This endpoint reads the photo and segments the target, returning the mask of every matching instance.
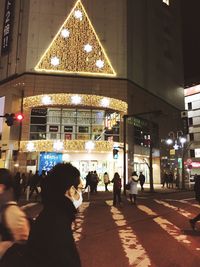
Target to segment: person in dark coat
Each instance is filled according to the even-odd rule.
[[[80,179],[80,171],[69,163],[60,163],[53,167],[53,169],[48,174],[43,185],[42,201],[44,206],[43,209],[32,226],[27,244],[27,248],[26,257],[29,263],[28,267],[53,267],[57,266],[62,267],[81,267],[80,257],[73,237],[71,226],[78,208],[82,202],[82,185]]]
[[[114,175],[114,176],[111,182],[113,183],[113,206],[116,206],[117,201],[117,199],[120,206],[122,201],[121,198],[121,189],[122,185],[121,184],[121,180],[120,176],[118,172],[117,171]]]
[[[196,199],[199,203],[200,205],[200,175],[196,175],[195,178],[195,182],[194,186],[195,196]],[[192,219],[189,220],[189,222],[193,230],[195,230],[196,222],[200,221],[200,212],[197,216]]]
[[[142,172],[140,172],[139,179],[140,184],[141,188],[141,191],[144,191],[144,187],[143,186],[145,182],[145,177]]]

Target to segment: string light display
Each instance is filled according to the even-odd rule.
[[[127,114],[127,108],[128,106],[126,102],[117,99],[101,96],[96,95],[76,94],[69,94],[61,93],[59,94],[38,95],[29,97],[25,97],[23,103],[23,107],[25,110],[36,107],[40,107],[44,106],[44,99],[48,100],[51,106],[68,106],[68,107],[76,105],[80,107],[88,107],[101,108],[105,107],[111,110],[113,110]]]
[[[55,140],[38,140],[34,141],[20,141],[20,151],[23,152],[33,152],[31,151],[38,152],[50,152],[55,151],[54,148],[55,144]],[[61,152],[86,152],[87,142],[89,141],[79,140],[64,140],[62,144],[62,148],[60,145],[59,150]],[[94,146],[92,150],[94,152],[101,152],[103,153],[112,151],[113,147],[114,144],[120,146],[124,145],[121,143],[115,143],[108,141],[93,141],[94,145]]]
[[[69,15],[49,46],[39,61],[35,68],[36,71],[42,71],[58,73],[74,73],[78,74],[89,75],[116,76],[116,73],[103,47],[87,14],[85,9],[80,0],[78,0]]]

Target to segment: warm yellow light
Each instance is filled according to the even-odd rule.
[[[106,76],[116,76],[116,72],[115,72],[109,59],[102,45],[88,16],[86,11],[83,6],[80,0],[78,0],[67,18],[63,24],[47,49],[39,61],[35,68],[36,71],[52,72],[57,73],[73,73],[85,75]]]
[[[24,109],[27,109],[37,107],[41,107],[44,105],[43,100],[45,96],[45,99],[51,100],[51,102],[49,102],[51,106],[69,106],[67,107],[74,106],[75,103],[78,107],[90,107],[99,108],[106,107],[112,110],[113,110],[127,114],[127,108],[128,106],[126,102],[117,99],[101,96],[96,95],[80,94],[69,94],[62,93],[58,94],[38,95],[35,96],[27,97],[24,98],[23,105]]]
[[[37,140],[35,141],[31,141],[33,145],[34,149],[29,151],[28,146],[29,142],[30,143],[30,141],[22,141],[20,143],[20,151],[25,152],[50,152],[54,151],[54,148],[55,140]],[[87,152],[88,147],[87,146],[88,140],[65,140],[64,142],[63,140],[62,152],[66,153],[69,152],[78,152],[76,151],[83,152]],[[109,141],[92,141],[93,145],[92,146],[92,152],[108,152],[112,151],[114,143]],[[121,143],[117,143],[118,147],[124,145]]]

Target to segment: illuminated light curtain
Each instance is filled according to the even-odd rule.
[[[87,75],[117,76],[105,51],[85,10],[80,0],[78,0],[67,18],[64,23],[61,27],[51,43],[43,55],[35,68],[36,71],[42,71],[58,73],[71,73]]]

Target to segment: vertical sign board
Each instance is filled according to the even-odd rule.
[[[5,5],[4,18],[3,25],[2,40],[1,55],[5,55],[6,54],[10,51],[10,47],[12,31],[13,22],[14,12],[14,6],[15,0],[6,0]]]
[[[48,172],[49,171],[58,163],[59,163],[63,162],[62,155],[62,153],[48,152],[41,152],[40,154],[39,171],[40,175],[43,169],[44,170]]]

